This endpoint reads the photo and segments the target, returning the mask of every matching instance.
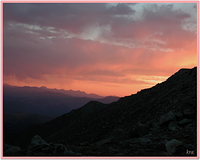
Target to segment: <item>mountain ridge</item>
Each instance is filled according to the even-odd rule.
[[[96,99],[87,97],[75,97],[59,92],[52,90],[47,89],[43,89],[36,87],[31,87],[27,86],[25,87],[21,87],[11,86],[5,85],[3,88],[3,103],[4,113],[6,113],[11,114],[20,112],[38,114],[46,116],[51,116],[56,117],[68,112],[72,110],[72,109],[76,109],[82,106],[92,100],[96,100]],[[97,100],[101,102],[110,103],[110,102],[118,100],[119,97],[114,97],[110,96],[112,97],[107,97],[98,99]]]
[[[6,83],[4,83],[3,86],[5,87],[9,87],[18,89],[18,91],[23,92],[27,91],[31,92],[38,91],[40,92],[49,91],[57,93],[61,93],[67,95],[67,96],[76,97],[87,97],[95,99],[98,99],[105,98],[105,96],[101,96],[93,93],[88,94],[83,91],[78,90],[76,91],[69,89],[71,90],[59,89],[53,88],[55,89],[48,88],[44,86],[39,87],[31,86],[33,87],[29,86],[22,86],[24,87],[17,86],[13,86]],[[31,90],[28,90],[29,89]]]

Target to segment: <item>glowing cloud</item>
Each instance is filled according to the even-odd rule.
[[[92,4],[76,4],[70,3],[58,4],[4,3],[3,6],[3,64],[4,82],[13,85],[45,86],[51,88],[82,90],[89,93],[94,93],[102,95],[113,95],[122,96],[135,93],[139,90],[152,86],[164,80],[175,72],[184,67],[192,68],[197,65],[197,27],[196,15],[197,17],[196,3],[183,3],[169,4],[161,3],[155,4],[141,3],[133,4],[129,3],[113,4],[96,3]]]

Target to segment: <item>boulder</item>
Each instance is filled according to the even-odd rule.
[[[150,131],[150,129],[145,125],[143,125],[139,123],[139,124],[136,125],[129,133],[129,137],[132,138],[136,138],[141,137],[149,133]]]
[[[190,119],[184,118],[186,119],[184,119],[180,121],[179,122],[178,124],[182,126],[184,126],[192,122],[192,120]]]
[[[152,141],[147,138],[139,137],[141,138],[136,138],[132,139],[131,143],[132,142],[133,143],[146,145],[144,144],[150,144],[151,142]]]
[[[187,145],[181,141],[175,139],[171,139],[173,140],[166,142],[165,147],[166,145],[166,149],[169,155],[174,155],[179,156],[177,155],[181,156],[179,155],[185,155],[187,150]]]
[[[176,131],[178,126],[179,122],[175,121],[171,121],[169,125],[168,126],[169,130],[174,131]]]
[[[51,146],[49,144],[42,139],[39,135],[35,135],[32,139],[30,148],[31,147],[42,146]]]
[[[174,121],[176,119],[175,114],[171,111],[161,116],[160,119],[159,124],[161,125],[168,124],[171,122],[169,121]]]
[[[90,143],[88,142],[84,142],[80,143],[80,146],[90,146]]]
[[[111,136],[115,139],[113,140],[118,140],[116,141],[120,140],[124,140],[128,138],[128,134],[121,129],[118,128],[114,130]]]
[[[56,155],[76,155],[74,152],[68,149],[62,144],[54,144],[53,147],[54,149],[53,154]]]
[[[4,153],[3,151],[4,155],[14,155],[20,151],[21,151],[21,148],[17,146],[15,146],[4,144],[5,149],[4,147]]]
[[[12,145],[9,145],[5,143],[3,145],[3,152],[4,152]]]
[[[110,143],[111,141],[112,143],[113,138],[109,138],[102,140],[96,143],[96,145],[100,146],[106,144]]]
[[[62,144],[57,144],[51,143],[49,144],[43,140],[40,136],[36,135],[32,138],[31,144],[28,149],[27,154],[28,155],[30,156],[35,155],[39,156],[42,155],[63,155],[67,156],[74,155],[80,155],[79,153],[75,153],[69,149],[67,148]]]

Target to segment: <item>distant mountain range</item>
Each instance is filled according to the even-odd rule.
[[[154,87],[142,90],[135,94],[121,98],[117,101],[109,104],[105,104],[95,101],[91,101],[81,107],[43,124],[31,126],[16,133],[12,134],[3,134],[5,143],[5,153],[10,154],[6,150],[10,145],[15,145],[20,147],[17,152],[13,153],[14,155],[31,156],[54,156],[55,154],[61,156],[77,155],[84,156],[179,156],[195,157],[197,154],[197,71],[196,67],[192,69],[182,69],[170,77],[165,82],[155,85]],[[56,148],[58,144],[64,148],[58,152],[52,148]],[[188,150],[191,151],[188,155]]]
[[[92,100],[95,100],[104,103],[110,103],[119,99],[119,97],[111,96],[107,97],[103,97],[93,94],[86,94],[85,92],[75,91],[70,91],[53,89],[49,89],[45,87],[31,87],[27,86],[23,87],[12,86],[5,84],[4,83],[3,90],[3,112],[7,114],[22,113],[36,114],[46,116],[56,117],[61,115],[67,113],[73,109],[76,109],[82,106]]]
[[[20,87],[12,86],[5,83],[3,84],[4,88],[8,93],[8,91],[14,93],[23,93],[32,92],[32,93],[39,92],[47,92],[62,93],[69,96],[74,97],[86,97],[94,99],[100,99],[105,97],[101,96],[100,96],[96,94],[90,93],[92,94],[88,94],[83,91],[78,91],[80,90],[76,91],[70,90],[58,89],[54,88],[56,89],[50,89],[44,86],[40,87],[32,87],[28,86]]]

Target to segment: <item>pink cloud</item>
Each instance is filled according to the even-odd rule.
[[[138,80],[136,76],[169,76],[178,70],[183,67],[195,67],[197,59],[197,37],[196,32],[184,29],[183,25],[187,19],[191,18],[190,14],[181,10],[174,10],[172,5],[156,5],[158,4],[147,5],[140,10],[142,16],[138,19],[133,18],[138,11],[128,4],[120,4],[109,7],[105,4],[4,4],[4,9],[3,66],[5,81],[12,81],[12,77],[21,84],[26,82],[35,83],[43,85],[47,84],[50,86],[56,85],[55,81],[62,84],[66,83],[73,83],[77,82],[85,84],[90,82],[94,82],[94,84],[101,83],[105,86],[115,84],[123,85],[136,84],[143,86],[150,85],[146,80]],[[91,32],[99,32],[95,33],[95,39],[86,37]],[[92,27],[91,31],[84,35],[86,27]],[[194,25],[193,20],[190,24]]]

